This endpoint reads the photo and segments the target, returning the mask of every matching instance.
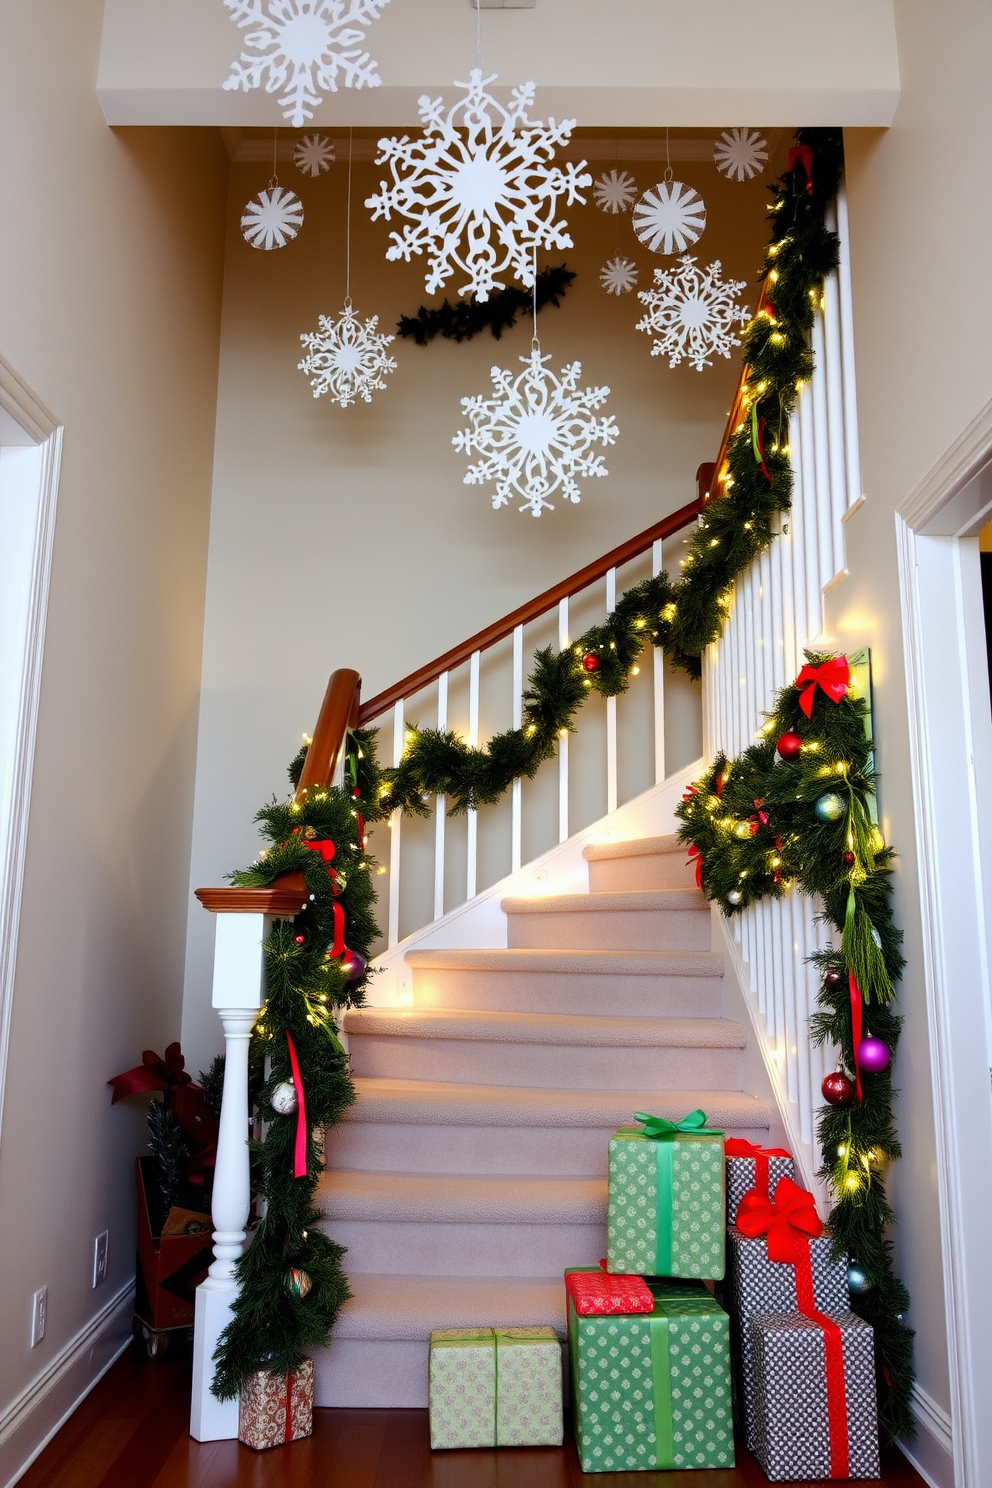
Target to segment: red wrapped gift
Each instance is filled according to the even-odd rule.
[[[566,1294],[571,1298],[577,1315],[631,1314],[652,1312],[655,1304],[653,1295],[642,1277],[638,1275],[608,1274],[604,1270],[594,1271],[578,1268],[568,1268],[565,1273]]]
[[[250,1376],[240,1394],[238,1440],[257,1451],[309,1437],[312,1433],[314,1382],[313,1360],[306,1359],[300,1369],[283,1375],[275,1375],[263,1369]]]

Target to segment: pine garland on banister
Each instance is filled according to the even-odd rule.
[[[731,762],[723,754],[690,790],[677,810],[701,888],[730,917],[764,897],[784,895],[790,887],[823,900],[823,921],[836,931],[836,944],[812,958],[821,976],[818,1009],[809,1022],[813,1042],[837,1046],[844,1068],[824,1082],[825,1105],[817,1121],[824,1176],[836,1197],[829,1224],[837,1247],[865,1277],[861,1289],[852,1287],[852,1307],[875,1328],[880,1420],[893,1435],[914,1435],[910,1404],[913,1332],[903,1321],[910,1297],[894,1273],[886,1227],[895,1219],[884,1192],[883,1164],[901,1155],[892,1110],[891,1064],[902,1021],[891,1009],[892,985],[902,973],[901,934],[894,923],[891,902],[892,847],[884,842],[872,816],[875,784],[868,724],[870,705],[845,659],[810,653],[796,684],[782,690],[757,742]]]
[[[470,340],[488,328],[495,339],[500,340],[503,331],[513,327],[521,313],[531,314],[535,301],[538,313],[549,303],[557,306],[576,276],[565,264],[542,269],[537,273],[535,291],[523,290],[510,286],[493,294],[484,302],[479,302],[474,296],[468,300],[459,300],[452,306],[446,298],[440,307],[421,306],[415,316],[402,316],[397,324],[400,337],[412,339],[419,345],[426,345],[438,335],[459,342]]]

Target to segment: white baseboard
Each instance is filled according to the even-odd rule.
[[[134,1282],[124,1287],[65,1345],[51,1362],[0,1413],[0,1484],[12,1488],[94,1386],[126,1348],[131,1338]]]
[[[900,1449],[908,1460],[932,1488],[955,1488],[952,1425],[948,1412],[934,1401],[918,1383],[913,1383],[910,1406],[917,1428],[918,1435],[912,1443],[899,1443]]]

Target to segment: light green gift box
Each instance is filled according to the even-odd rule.
[[[578,1316],[569,1297],[568,1324],[572,1382],[574,1431],[583,1472],[729,1468],[734,1466],[729,1350],[729,1318],[700,1283],[661,1282],[650,1285],[656,1301],[653,1313]]]
[[[705,1113],[697,1109],[678,1123],[636,1112],[642,1128],[623,1128],[610,1140],[607,1269],[613,1273],[698,1279],[722,1279],[725,1268],[725,1215],[724,1132],[706,1128]]]
[[[561,1445],[563,1436],[562,1369],[561,1346],[554,1330],[550,1327],[435,1331],[431,1332],[429,1358],[429,1406],[432,1449],[526,1445]]]

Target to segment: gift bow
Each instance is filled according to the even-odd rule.
[[[180,1044],[177,1040],[166,1048],[164,1057],[160,1057],[152,1050],[143,1050],[143,1063],[107,1081],[113,1087],[112,1104],[126,1095],[159,1091],[167,1092],[166,1100],[169,1109],[190,1141],[192,1148],[188,1166],[188,1180],[199,1186],[205,1182],[204,1169],[214,1165],[216,1156],[217,1124],[207,1105],[204,1091],[185,1070],[185,1063]]]
[[[164,1057],[160,1057],[153,1050],[143,1050],[142,1064],[107,1081],[113,1088],[112,1104],[125,1095],[153,1091],[164,1091],[192,1084],[192,1078],[185,1070],[185,1062],[179,1042],[173,1042],[166,1048]]]
[[[334,937],[332,945],[328,952],[328,958],[335,959],[343,954],[346,948],[344,939],[345,923],[344,912],[336,897],[339,891],[336,871],[331,865],[336,852],[336,844],[328,838],[318,840],[304,840],[304,846],[319,853],[327,868],[331,883],[333,899],[332,906]]]
[[[805,170],[807,179],[806,186],[806,192],[812,196],[813,190],[811,168],[814,155],[814,149],[809,144],[801,144],[789,148],[787,170],[791,172],[801,165]]]
[[[738,1207],[736,1222],[737,1228],[750,1238],[767,1236],[767,1253],[770,1260],[792,1265],[808,1253],[807,1239],[822,1236],[823,1225],[816,1211],[813,1195],[788,1178],[784,1176],[778,1183],[773,1200],[754,1189],[744,1195]]]
[[[674,1122],[664,1118],[636,1111],[633,1118],[644,1126],[643,1136],[653,1139],[660,1139],[679,1132],[690,1133],[706,1129],[706,1113],[698,1108],[679,1121]]]
[[[690,844],[688,848],[688,857],[686,866],[690,866],[695,858],[695,879],[697,888],[702,888],[701,877],[703,862],[703,858],[699,848],[694,844]]]
[[[795,686],[800,689],[800,706],[807,718],[811,718],[814,697],[817,686],[837,705],[847,692],[850,684],[850,668],[846,656],[836,656],[818,666],[804,665],[796,679]]]
[[[766,1148],[739,1138],[727,1138],[725,1142],[725,1157],[753,1159],[755,1166],[755,1190],[768,1196],[770,1183],[770,1159],[774,1157],[779,1158],[790,1158],[791,1154],[784,1149]]]

